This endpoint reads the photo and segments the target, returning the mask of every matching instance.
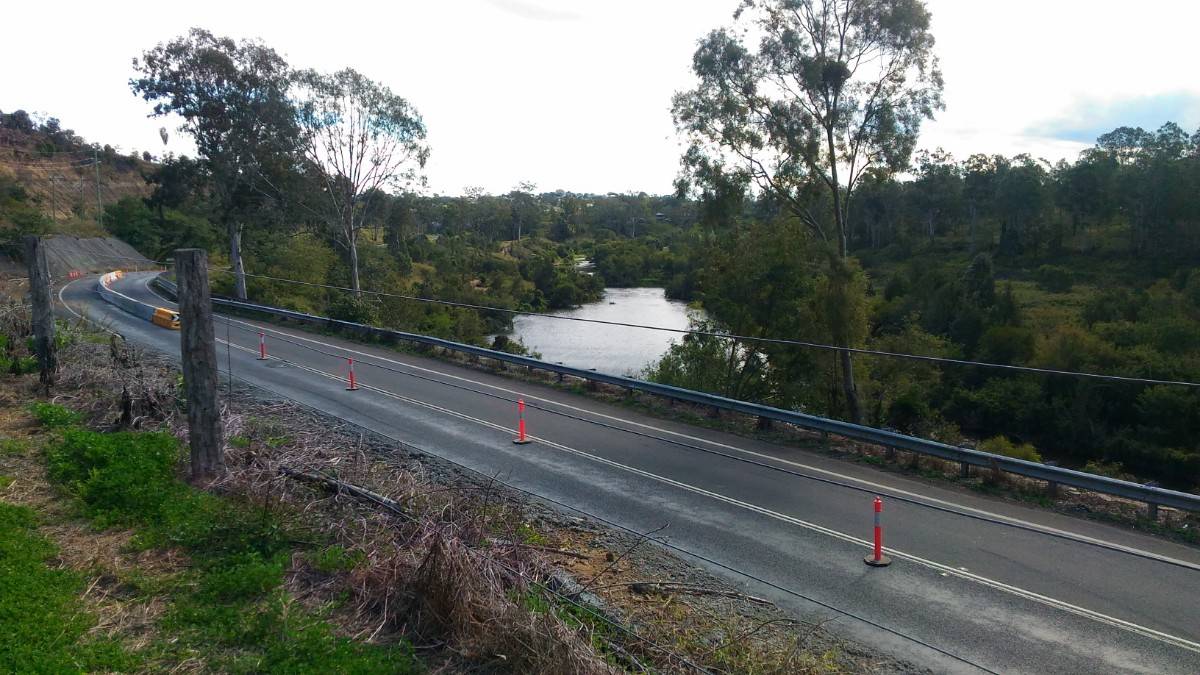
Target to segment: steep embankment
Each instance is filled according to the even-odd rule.
[[[98,222],[97,213],[102,206],[130,196],[143,197],[149,195],[150,189],[142,175],[155,164],[135,155],[121,155],[110,146],[92,147],[67,130],[68,138],[62,138],[64,131],[54,134],[38,129],[0,128],[0,179],[6,178],[18,184],[51,220],[73,234],[84,234],[87,226]]]
[[[55,236],[48,239],[46,245],[47,259],[52,277],[62,277],[73,271],[96,272],[150,265],[151,262],[126,243],[111,237],[82,238],[70,236]],[[27,273],[25,262],[0,253],[0,277],[24,277]]]

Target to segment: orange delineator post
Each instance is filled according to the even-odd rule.
[[[260,332],[258,333],[260,340],[259,351],[259,355],[258,360],[268,360],[265,342],[265,332]]]
[[[356,380],[353,367],[353,357],[347,357],[348,367],[348,386],[345,388],[350,391],[354,391],[359,389]]]
[[[517,403],[519,419],[518,420],[518,437],[512,440],[514,444],[527,444],[531,442],[526,435],[526,427],[524,417],[525,403],[523,398],[519,398]]]
[[[874,509],[874,545],[873,552],[864,558],[864,562],[868,565],[876,567],[884,567],[890,565],[891,561],[888,557],[884,556],[882,550],[882,538],[881,515],[883,506],[881,498],[876,496],[873,503]]]

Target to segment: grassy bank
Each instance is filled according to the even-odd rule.
[[[165,433],[99,433],[78,427],[79,415],[56,405],[36,404],[30,409],[40,425],[31,440],[8,439],[5,465],[28,483],[46,482],[23,496],[35,506],[0,503],[1,551],[0,588],[24,590],[0,594],[0,671],[118,671],[169,670],[173,664],[194,663],[192,670],[231,672],[420,672],[420,665],[406,641],[372,645],[343,635],[327,617],[337,606],[305,606],[284,584],[287,571],[307,566],[317,573],[336,573],[349,564],[341,548],[291,523],[285,515],[234,497],[205,493],[175,478],[182,451],[175,437]],[[78,561],[82,569],[71,569],[61,557],[64,549],[82,550],[91,547],[108,550],[109,560]],[[97,588],[110,603],[94,608],[86,598],[97,597]],[[152,621],[126,621],[135,615]]]

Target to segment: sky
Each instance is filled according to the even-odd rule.
[[[149,105],[130,93],[131,60],[141,52],[197,26],[237,38],[259,38],[282,53],[293,66],[332,70],[350,66],[408,99],[424,116],[433,153],[426,168],[430,193],[459,194],[469,186],[500,194],[527,180],[543,191],[668,193],[678,171],[681,146],[670,117],[670,96],[694,84],[689,65],[699,37],[729,22],[738,0],[417,0],[316,2],[58,2],[52,6],[26,1],[5,6],[0,53],[0,111],[20,109],[55,116],[86,139],[136,151],[189,153],[190,145],[171,120],[148,119]],[[924,127],[920,147],[945,149],[961,160],[972,153],[1029,154],[1049,160],[1073,159],[1100,134],[1124,124],[1152,129],[1173,120],[1190,132],[1200,127],[1200,73],[1195,48],[1200,3],[1188,0],[927,0],[944,77],[946,109]],[[157,132],[164,125],[173,132],[165,149]]]

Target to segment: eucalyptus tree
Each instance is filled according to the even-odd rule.
[[[278,202],[284,198],[280,186],[294,166],[292,160],[298,137],[294,113],[288,98],[291,70],[286,62],[276,51],[256,41],[235,41],[195,27],[189,33],[145,52],[132,63],[138,76],[129,81],[132,91],[154,105],[151,117],[177,115],[183,119],[182,130],[192,137],[210,178],[215,205],[214,219],[226,230],[237,298],[246,299],[246,288],[241,239],[248,223],[258,223],[278,212]]]
[[[534,193],[537,184],[529,181],[521,181],[507,194],[511,211],[512,228],[516,241],[520,241],[523,232],[533,234],[536,227],[541,222],[541,210],[540,205]]]
[[[320,186],[320,194],[313,202],[313,207],[344,249],[349,263],[351,286],[356,296],[361,292],[358,255],[358,234],[369,222],[372,210],[380,201],[367,197],[380,191],[410,187],[422,181],[421,172],[429,155],[424,122],[415,108],[387,87],[371,80],[350,68],[329,74],[308,70],[295,74],[294,98],[301,135],[301,145],[306,166]]]
[[[960,220],[963,202],[963,182],[960,168],[949,154],[939,149],[933,152],[924,151],[918,152],[915,170],[915,179],[910,187],[913,205],[919,218],[924,223],[925,235],[932,242],[938,233],[950,234],[949,229]]]
[[[839,277],[849,255],[849,214],[851,197],[860,179],[870,170],[894,172],[906,168],[922,123],[941,107],[942,80],[933,48],[929,12],[921,0],[744,0],[734,16],[735,26],[714,30],[701,40],[692,60],[697,88],[676,94],[672,104],[676,127],[686,138],[683,181],[710,191],[725,191],[730,184],[771,193],[816,236],[830,248],[830,277]],[[850,352],[840,351],[843,387],[850,417],[861,420]]]

